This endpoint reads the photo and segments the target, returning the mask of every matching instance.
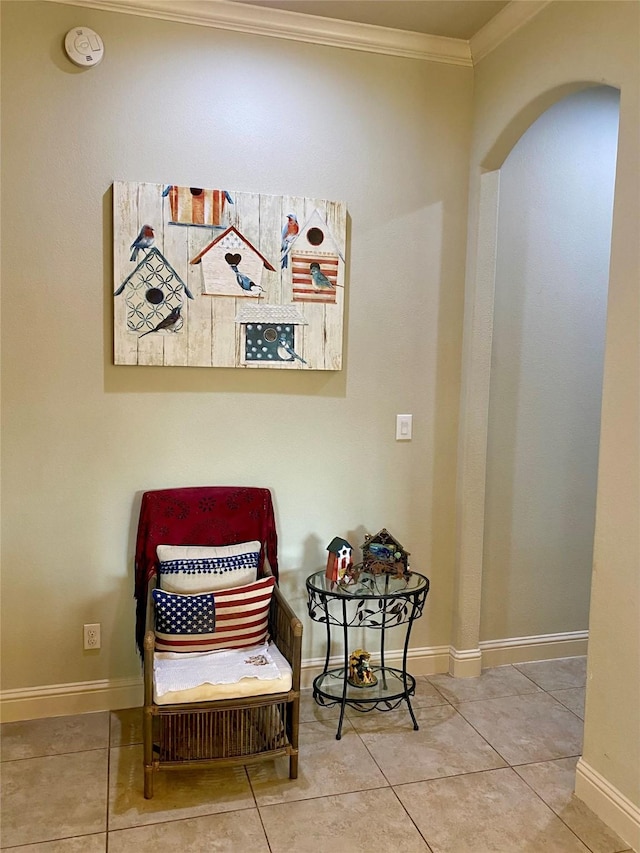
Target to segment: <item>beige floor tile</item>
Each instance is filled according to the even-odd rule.
[[[546,691],[575,687],[586,687],[586,656],[574,657],[515,664],[516,668]]]
[[[363,791],[299,802],[261,807],[260,811],[272,853],[372,853],[429,853],[429,849],[391,790],[387,788],[373,791]]]
[[[420,728],[415,732],[407,711],[382,712],[351,719],[352,724],[391,785],[500,767],[506,764],[458,713],[451,705],[437,707],[416,709],[415,713]]]
[[[320,706],[313,698],[313,690],[310,688],[301,691],[300,714],[300,722],[312,722],[318,720],[335,720],[336,728],[340,710],[339,706]]]
[[[582,749],[583,723],[578,717],[546,693],[461,703],[457,706],[458,710],[507,762],[512,765],[579,755]]]
[[[109,733],[109,712],[100,712],[77,715],[7,723],[0,726],[0,744],[2,761],[12,760],[107,748]]]
[[[565,825],[510,768],[398,786],[395,790],[434,853],[543,853],[588,853],[587,849]]]
[[[114,830],[256,807],[244,767],[240,766],[206,769],[186,768],[162,770],[154,774],[154,797],[147,801],[143,795],[143,779],[142,746],[136,745],[111,749],[109,789],[109,830]]]
[[[325,720],[300,724],[300,747],[299,776],[295,781],[288,778],[288,759],[277,759],[247,767],[258,806],[333,795],[360,790],[379,788],[388,785],[386,780],[360,739],[345,719],[341,741],[335,739],[336,726],[334,721]]]
[[[551,695],[572,711],[584,721],[585,703],[586,688],[568,688],[566,689],[549,691]]]
[[[269,853],[269,848],[257,809],[239,811],[126,829],[109,833],[109,853],[176,853],[237,853]]]
[[[113,747],[142,743],[142,708],[134,708],[128,709],[112,711],[110,715],[110,746]]]
[[[2,848],[106,831],[106,811],[108,751],[104,749],[4,762],[2,766],[1,810],[2,814]]]
[[[627,849],[627,845],[619,838],[581,801],[573,793],[575,782],[575,773],[577,757],[521,766],[514,769],[547,804],[574,832],[590,849],[594,853],[618,853]]]
[[[77,837],[33,844],[11,848],[11,853],[105,853],[107,846],[107,833],[101,833],[93,835],[85,835]]]
[[[539,692],[541,688],[512,666],[508,665],[484,670],[480,676],[469,678],[455,678],[447,674],[429,676],[428,679],[447,700],[453,703],[495,698]]]

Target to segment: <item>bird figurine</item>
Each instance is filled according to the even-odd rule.
[[[140,338],[151,333],[160,331],[166,329],[172,329],[178,322],[181,318],[181,310],[182,306],[179,305],[172,309],[169,315],[163,319],[152,329],[151,329],[139,336]]]
[[[284,269],[288,267],[288,257],[292,244],[299,232],[299,226],[297,217],[294,213],[287,214],[287,220],[282,229],[281,256],[281,268]]]
[[[148,249],[153,245],[155,237],[153,228],[149,225],[145,224],[142,227],[137,237],[132,243],[130,247],[132,251],[130,261],[135,262],[137,259],[138,254],[141,249],[145,250],[145,254]]]
[[[238,285],[245,291],[258,294],[265,292],[261,285],[257,284],[250,279],[250,277],[240,272],[236,264],[230,264],[230,268],[234,271]]]
[[[310,273],[315,286],[321,288],[334,288],[334,286],[327,277],[321,270],[319,263],[314,262],[310,264]]]
[[[291,361],[299,360],[303,364],[308,364],[305,360],[295,352],[292,346],[288,342],[285,336],[281,335],[278,341],[278,355],[282,360]]]

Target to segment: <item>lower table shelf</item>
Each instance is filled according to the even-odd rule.
[[[401,703],[406,702],[414,725],[414,730],[419,729],[410,704],[410,697],[415,693],[415,680],[413,676],[396,668],[373,666],[372,671],[378,681],[375,685],[364,687],[356,687],[347,681],[344,667],[327,670],[315,678],[313,685],[314,698],[317,703],[324,706],[342,705],[340,722],[336,739],[340,739],[344,707],[348,706],[362,712],[377,710],[388,711],[396,709]]]

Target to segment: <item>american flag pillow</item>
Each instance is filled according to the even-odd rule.
[[[258,540],[233,545],[213,546],[192,546],[158,545],[156,551],[159,562],[160,585],[162,589],[176,593],[187,594],[212,591],[251,583],[256,581],[261,545]]]
[[[266,641],[268,626],[268,615],[275,578],[267,577],[250,584],[224,590],[192,595],[182,595],[158,589],[153,590],[156,622],[155,629],[157,651],[187,652],[247,648]]]

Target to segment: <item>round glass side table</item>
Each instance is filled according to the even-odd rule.
[[[406,661],[412,625],[422,614],[429,587],[429,579],[414,571],[404,578],[385,574],[371,574],[362,572],[356,581],[342,585],[326,578],[324,570],[320,570],[307,578],[308,609],[311,620],[326,624],[326,654],[323,672],[313,680],[313,697],[318,704],[328,706],[340,704],[341,708],[336,739],[340,740],[346,705],[361,711],[393,710],[406,701],[415,731],[419,727],[409,700],[415,692],[415,678],[407,672]],[[380,632],[380,664],[371,665],[374,684],[356,687],[349,679],[349,628],[370,628]],[[406,625],[401,669],[390,667],[385,664],[385,636],[387,628]],[[332,628],[341,630],[344,646],[344,664],[340,667],[329,668]]]

